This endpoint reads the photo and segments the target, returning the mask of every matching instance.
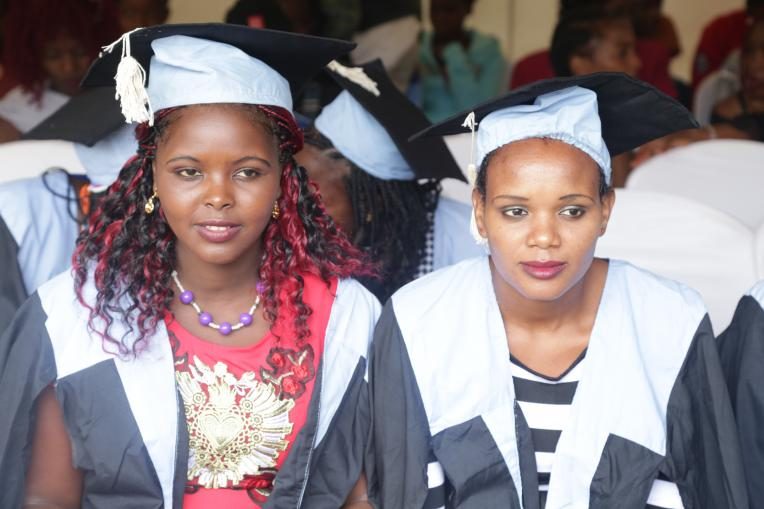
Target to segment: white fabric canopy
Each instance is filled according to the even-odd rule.
[[[679,196],[627,189],[618,189],[616,196],[616,203],[607,232],[600,240],[596,252],[598,256],[624,259],[658,274],[684,283],[700,292],[706,303],[715,331],[720,333],[729,323],[738,300],[757,278],[753,232],[734,218],[704,205]]]

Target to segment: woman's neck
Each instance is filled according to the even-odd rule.
[[[252,251],[252,252],[229,264],[209,264],[179,249],[176,265],[179,279],[185,288],[190,290],[199,296],[204,296],[205,300],[211,300],[224,299],[228,296],[252,292],[258,281],[258,277],[262,255],[262,245]]]
[[[504,281],[491,260],[490,264],[493,285],[501,315],[506,324],[510,319],[513,325],[527,330],[546,331],[552,332],[569,325],[583,322],[592,323],[587,316],[597,312],[607,272],[607,261],[595,259],[585,275],[576,284],[557,299],[549,301],[531,300],[525,297]]]

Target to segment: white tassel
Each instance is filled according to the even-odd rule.
[[[474,189],[477,179],[477,168],[474,157],[475,149],[475,139],[477,124],[475,120],[475,114],[474,111],[468,114],[461,126],[470,128],[471,132],[470,162],[467,168],[467,177],[470,187]],[[487,245],[487,241],[479,232],[477,226],[475,214],[475,210],[473,208],[470,223],[470,232],[477,244],[483,246]]]
[[[122,53],[115,77],[116,97],[120,102],[122,113],[127,123],[135,122],[140,123],[147,122],[153,126],[154,116],[146,88],[146,71],[131,54],[130,35],[140,28],[124,34],[116,41],[102,49],[112,52],[117,43],[122,42]]]
[[[361,67],[348,67],[341,64],[338,61],[334,60],[325,66],[330,70],[361,87],[376,96],[380,96],[380,92],[377,83],[369,77]]]

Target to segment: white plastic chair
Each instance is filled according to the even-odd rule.
[[[744,140],[711,140],[680,147],[654,157],[634,170],[627,181],[626,187],[630,189],[663,192],[683,196],[716,208],[736,218],[753,229],[764,223],[764,143]]]
[[[470,162],[470,151],[471,135],[467,133],[463,134],[445,136],[444,140],[464,175]],[[441,184],[443,188],[442,194],[448,197],[464,203],[471,203],[471,190],[470,186],[463,182],[453,179],[444,179]]]
[[[43,173],[50,168],[65,168],[69,173],[84,174],[85,171],[75,152],[72,142],[56,140],[24,140],[0,144],[0,183],[8,181],[37,176]]]
[[[738,72],[722,68],[708,75],[699,85],[694,95],[693,104],[693,114],[701,125],[708,125],[710,122],[714,106],[719,102],[731,96],[740,90],[740,81]]]
[[[700,292],[705,301],[715,330],[720,333],[730,322],[737,301],[757,278],[754,251],[753,231],[724,213],[688,199],[672,195],[620,188],[616,193],[616,202],[607,232],[599,241],[596,252],[597,256],[623,259],[665,277],[684,283]]]

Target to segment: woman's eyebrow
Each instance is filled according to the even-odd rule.
[[[595,201],[591,196],[584,194],[570,194],[562,196],[558,199],[561,201],[569,201],[581,198],[587,199],[595,203],[596,203],[596,199]]]

